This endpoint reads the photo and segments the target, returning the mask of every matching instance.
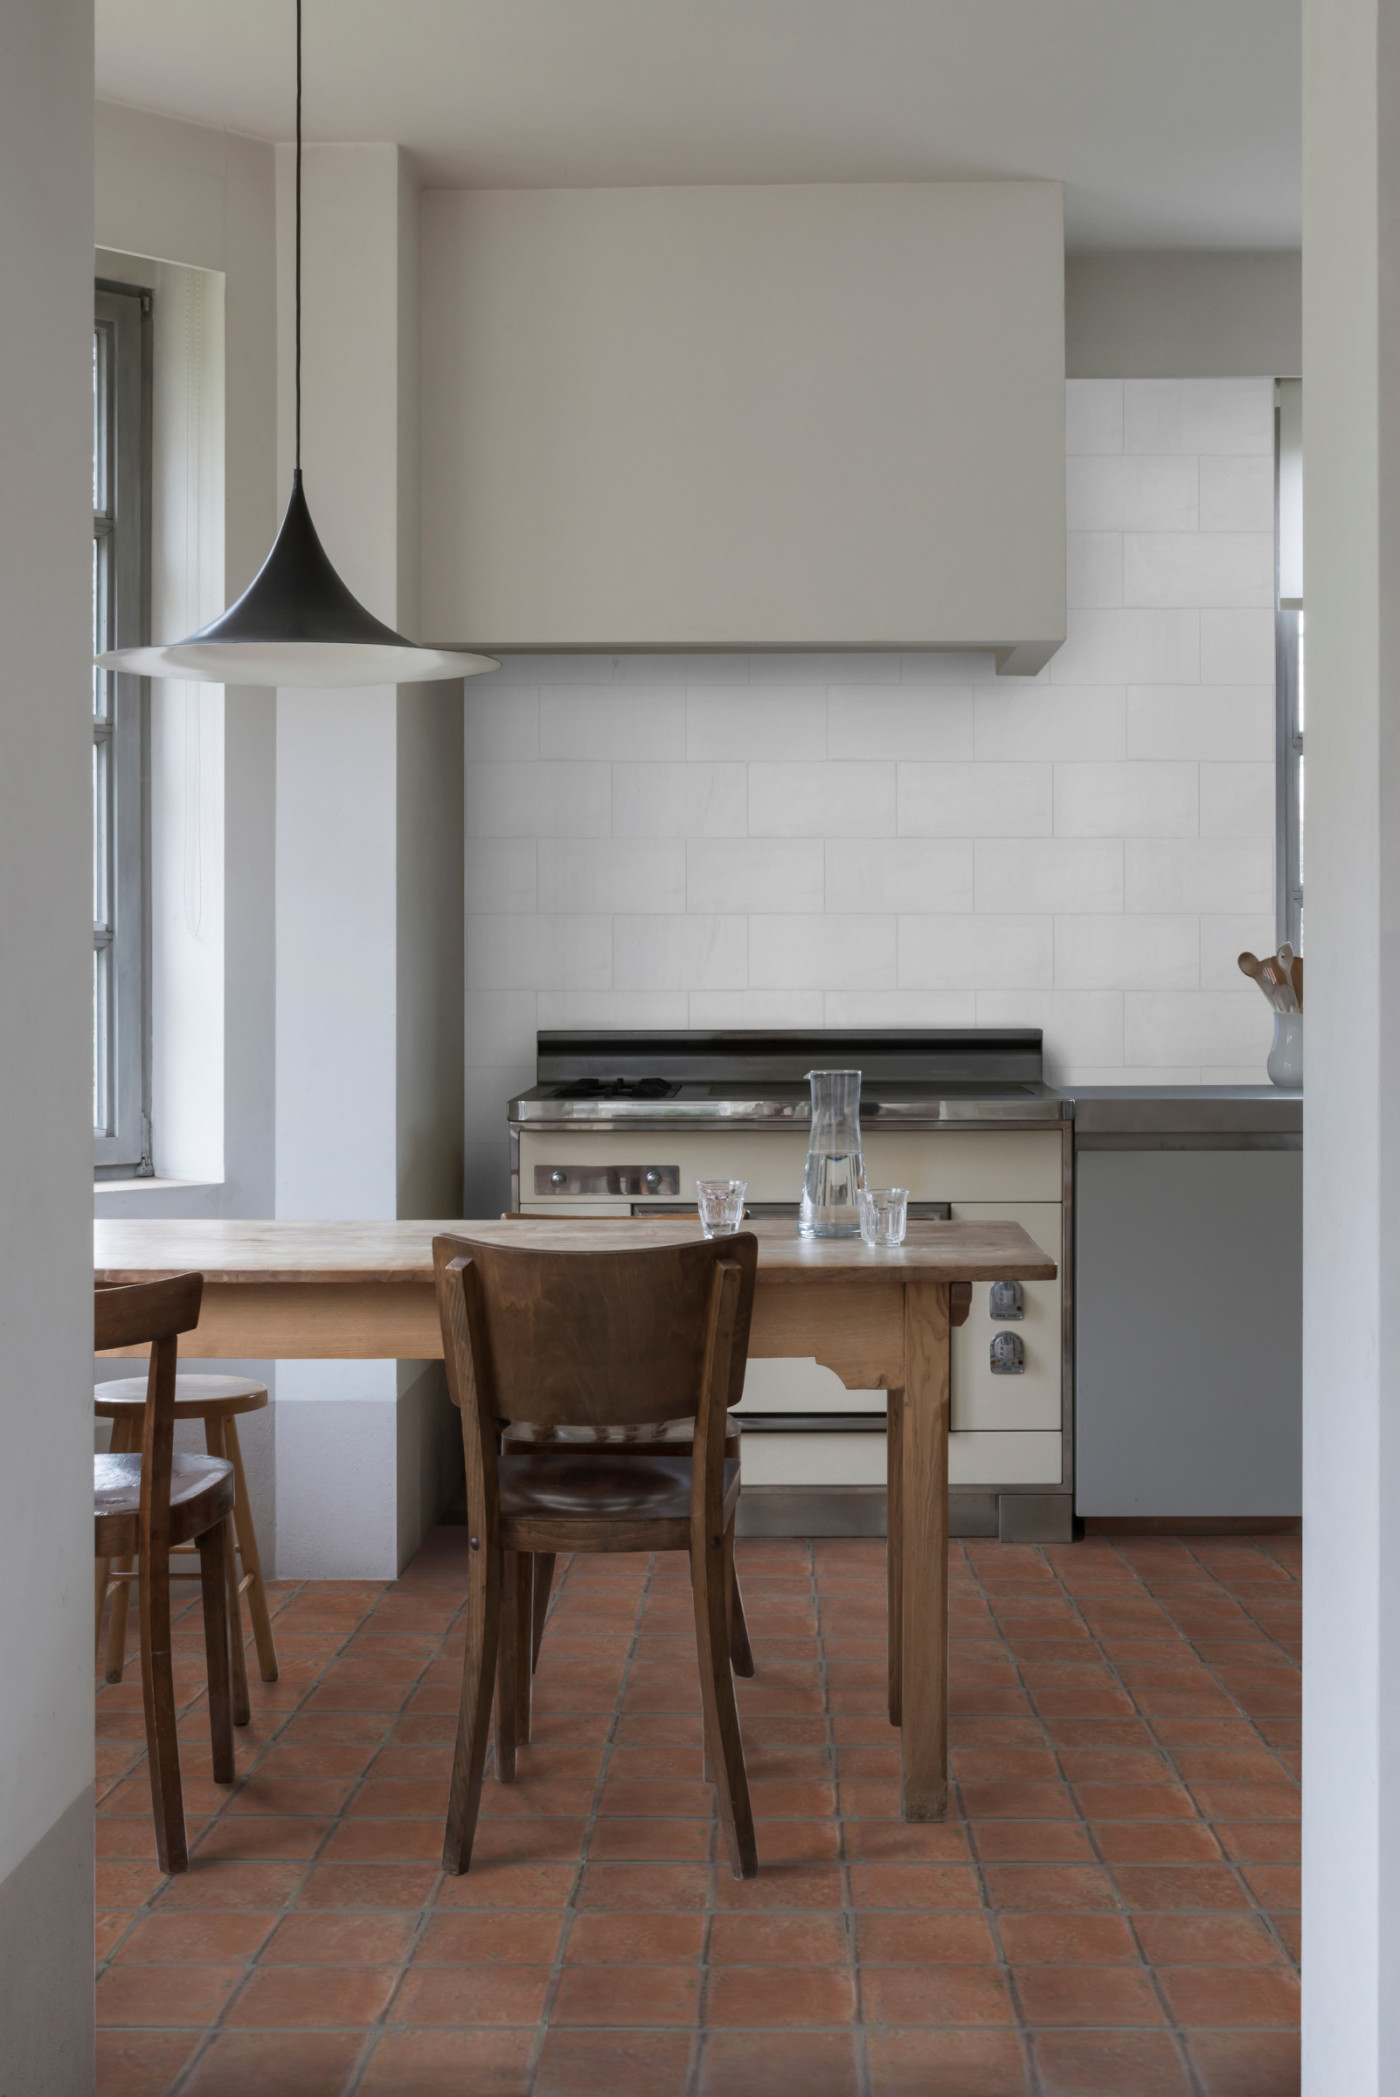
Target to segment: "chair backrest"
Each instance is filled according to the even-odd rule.
[[[464,1376],[472,1379],[483,1417],[550,1425],[624,1426],[696,1417],[710,1400],[705,1386],[707,1351],[718,1274],[725,1266],[738,1269],[738,1298],[721,1408],[737,1403],[742,1394],[757,1258],[757,1239],[749,1232],[718,1239],[690,1239],[672,1244],[562,1250],[445,1236],[433,1240],[450,1385],[457,1405],[465,1403]],[[453,1337],[448,1272],[459,1259],[469,1263],[462,1277],[471,1361],[463,1363]]]
[[[142,1431],[142,1461],[140,1513],[142,1558],[168,1549],[168,1537],[178,1336],[197,1327],[202,1297],[203,1275],[190,1273],[148,1283],[125,1285],[96,1284],[94,1300],[96,1352],[148,1343],[151,1349]]]

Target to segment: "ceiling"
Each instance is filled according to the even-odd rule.
[[[1067,238],[1072,248],[1293,248],[1300,243],[1300,0],[305,0],[306,134],[310,140],[396,140],[409,149],[429,186],[530,187],[1051,177],[1066,183]],[[273,140],[291,135],[293,0],[97,0],[97,83],[100,96]]]

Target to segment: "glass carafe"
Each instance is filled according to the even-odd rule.
[[[859,1116],[861,1074],[860,1070],[815,1070],[808,1073],[811,1087],[811,1117],[809,1143],[799,1215],[799,1235],[810,1238],[858,1238],[860,1234],[859,1195],[865,1183]]]

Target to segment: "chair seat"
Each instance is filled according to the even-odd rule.
[[[208,1415],[235,1416],[264,1408],[268,1403],[267,1386],[253,1379],[219,1374],[177,1374],[174,1410],[175,1419],[200,1419]],[[95,1387],[94,1410],[98,1417],[113,1419],[125,1417],[145,1406],[148,1380],[144,1375],[98,1383]]]
[[[688,1457],[630,1455],[614,1463],[596,1455],[579,1458],[572,1454],[540,1453],[521,1456],[503,1456],[499,1464],[500,1505],[503,1522],[559,1521],[572,1524],[664,1523],[684,1529],[690,1520],[692,1464]],[[724,1462],[725,1507],[728,1512],[739,1492],[739,1462]]]
[[[183,1543],[204,1534],[234,1509],[234,1475],[231,1463],[206,1456],[176,1452],[172,1459],[170,1533],[171,1544]],[[142,1459],[139,1454],[94,1455],[94,1504],[97,1557],[132,1556],[139,1548],[139,1514]]]
[[[688,1453],[693,1444],[694,1420],[684,1418],[670,1421],[620,1427],[565,1425],[538,1425],[526,1422],[511,1422],[503,1429],[502,1454],[511,1456],[566,1448],[570,1454],[620,1456]],[[726,1415],[725,1459],[738,1460],[741,1423],[733,1413]]]

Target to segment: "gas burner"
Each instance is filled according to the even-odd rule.
[[[584,1099],[603,1099],[659,1100],[672,1097],[679,1089],[677,1085],[661,1078],[649,1077],[638,1079],[614,1079],[606,1081],[594,1078],[579,1079],[571,1084],[555,1088],[549,1096],[561,1100]]]

